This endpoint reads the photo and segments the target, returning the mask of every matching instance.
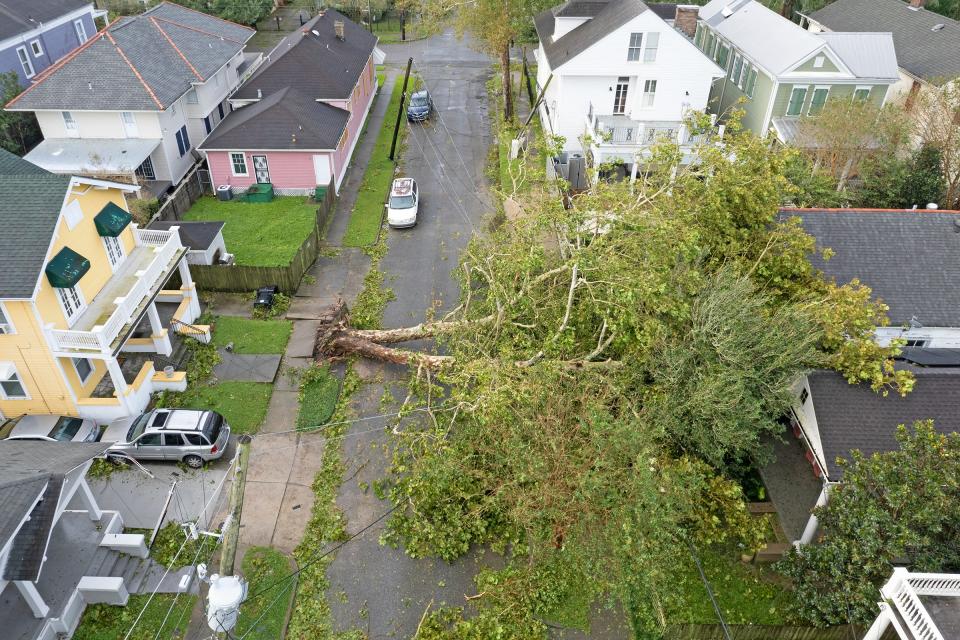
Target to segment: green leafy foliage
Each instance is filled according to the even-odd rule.
[[[42,138],[39,125],[34,114],[30,112],[19,112],[0,109],[0,147],[12,153],[22,156]],[[13,71],[0,73],[0,105],[4,105],[21,93],[23,89],[19,84],[19,75]]]
[[[940,203],[944,201],[945,193],[945,182],[941,167],[940,152],[935,146],[925,145],[904,160],[895,155],[882,155],[873,157],[865,161],[861,174],[862,184],[852,193],[859,206],[878,208],[909,208],[916,206],[923,208],[929,203]]]
[[[386,237],[382,235],[376,244],[366,249],[366,253],[371,257],[371,265],[364,279],[364,285],[357,297],[350,311],[351,322],[355,327],[363,329],[373,329],[380,328],[384,312],[388,303],[396,297],[393,291],[385,285],[385,275],[380,268],[380,262],[387,251]]]
[[[165,567],[173,569],[192,564],[195,557],[200,548],[200,540],[190,540],[186,534],[185,529],[175,522],[171,521],[158,531],[155,539],[150,549],[150,558]],[[130,532],[143,534],[147,542],[152,534],[152,529],[132,529]]]
[[[940,435],[929,421],[915,423],[909,430],[901,424],[897,432],[898,450],[865,456],[856,450],[843,464],[843,484],[833,486],[827,505],[815,509],[823,533],[818,543],[793,550],[779,568],[794,581],[800,615],[811,623],[822,626],[846,623],[868,623],[875,618],[878,588],[889,578],[895,563],[908,565],[916,571],[957,571],[960,561],[960,435]]]
[[[245,25],[253,25],[262,18],[268,15],[274,8],[273,0],[185,0],[181,3],[191,8],[234,22]]]
[[[251,547],[244,553],[241,570],[242,575],[248,581],[250,594],[257,593],[266,588],[272,587],[277,592],[271,591],[266,596],[246,601],[241,606],[239,619],[233,635],[254,640],[274,640],[285,637],[283,633],[292,593],[296,590],[297,576],[290,577],[293,570],[289,557],[277,550],[267,547]]]
[[[198,597],[193,595],[156,594],[149,602],[150,594],[143,595],[131,595],[126,605],[122,607],[105,604],[96,604],[88,605],[73,636],[77,640],[116,640],[124,637],[142,610],[143,614],[130,636],[128,640],[153,640],[158,636],[170,640],[184,640],[190,619],[190,614],[197,602]]]

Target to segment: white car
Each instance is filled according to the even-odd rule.
[[[6,435],[7,440],[33,440],[71,442],[94,442],[100,434],[95,420],[66,416],[52,415],[23,415],[7,420],[0,428],[0,434]]]
[[[387,207],[387,221],[390,226],[396,228],[412,227],[416,224],[419,204],[419,193],[417,184],[413,178],[397,178],[393,182]]]

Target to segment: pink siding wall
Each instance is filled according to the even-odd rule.
[[[313,155],[330,155],[323,152],[277,151],[260,152],[246,150],[245,154],[249,176],[233,176],[228,151],[208,151],[207,156],[214,185],[228,184],[238,189],[245,189],[255,182],[251,155],[266,155],[272,184],[278,189],[314,189],[316,182],[313,160]],[[331,105],[350,110],[351,114],[346,131],[334,155],[334,177],[338,185],[350,161],[349,156],[361,131],[363,122],[372,102],[376,82],[373,61],[371,56],[355,88],[350,101],[329,101]]]

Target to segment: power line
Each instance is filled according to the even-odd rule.
[[[446,196],[450,199],[454,206],[471,228],[475,230],[474,226],[468,215],[460,202],[451,194],[446,185],[442,171],[438,172],[437,168],[430,162],[424,149],[415,135],[409,121],[407,126],[410,133],[410,137],[414,140],[423,157],[427,160],[427,163],[437,180]],[[438,157],[441,165],[443,160]]]
[[[167,621],[175,606],[182,592],[178,591],[175,596],[154,637],[154,640],[158,640],[165,626]],[[207,541],[206,535],[201,541],[192,563],[192,567],[196,567],[199,558]],[[177,625],[174,629],[178,629],[186,609],[184,609],[178,620]]]
[[[731,634],[714,594],[711,586],[706,576],[692,541],[687,540],[688,546],[708,595],[717,617],[720,623],[724,636],[725,640],[732,640]]]

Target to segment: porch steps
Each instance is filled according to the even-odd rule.
[[[169,571],[165,578],[166,568],[148,558],[143,559],[103,548],[99,548],[94,555],[86,575],[100,577],[122,577],[127,590],[130,594],[156,593],[180,593],[179,583],[183,577],[194,573],[193,568],[189,566]],[[196,592],[197,588],[196,580],[192,580],[187,591]]]

